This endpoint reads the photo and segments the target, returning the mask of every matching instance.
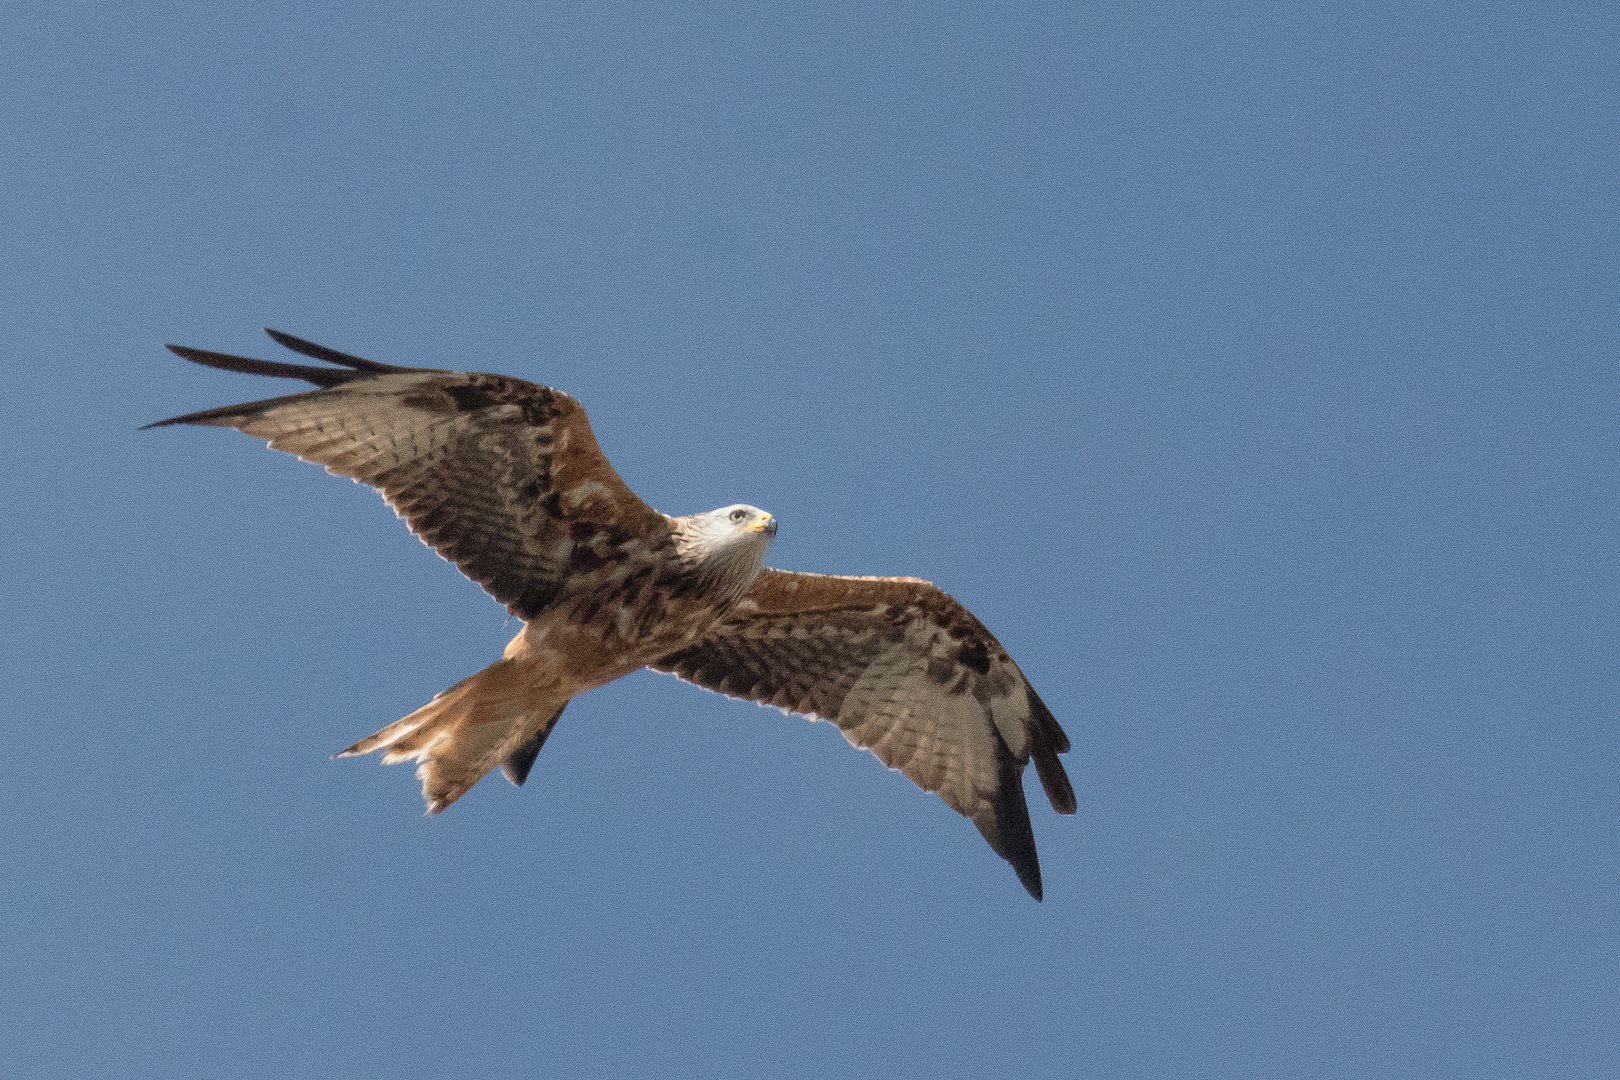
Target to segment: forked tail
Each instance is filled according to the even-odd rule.
[[[523,784],[544,742],[569,700],[526,683],[512,659],[504,658],[437,695],[428,704],[333,756],[338,757],[358,756],[382,750],[384,766],[414,759],[429,814],[439,814],[499,764],[514,784]]]

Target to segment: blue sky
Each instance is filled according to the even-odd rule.
[[[1620,767],[1616,547],[1620,16],[1608,5],[712,5],[29,4],[0,13],[0,313],[6,334],[4,712],[10,782],[0,786],[0,1074],[23,1076],[436,1076],[1607,1077],[1620,1061]],[[425,819],[410,771],[327,757],[494,659],[516,624],[407,533],[373,494],[226,431],[135,429],[165,416],[284,391],[175,360],[163,341],[272,357],[266,325],[388,362],[507,372],[573,392],[619,471],[653,505],[675,514],[746,500],[779,516],[774,566],[932,578],[995,630],[1068,730],[1079,814],[1056,817],[1027,776],[1047,898],[1036,905],[965,821],[820,725],[640,673],[574,702],[521,790],[491,778],[440,818]]]

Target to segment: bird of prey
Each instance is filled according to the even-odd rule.
[[[497,662],[442,692],[426,705],[340,752],[341,757],[381,751],[383,764],[415,760],[430,814],[443,811],[498,765],[519,786],[570,699],[646,666],[718,692],[835,723],[852,745],[866,748],[971,821],[1038,901],[1043,887],[1021,776],[1030,759],[1056,812],[1075,813],[1075,795],[1058,755],[1070,750],[1064,731],[1002,646],[971,613],[932,583],[917,578],[831,576],[764,568],[763,557],[779,525],[771,513],[743,504],[676,518],[655,511],[632,492],[603,456],[579,402],[565,393],[509,376],[390,365],[343,353],[273,330],[275,342],[329,366],[275,362],[169,345],[181,358],[228,371],[305,380],[319,389],[179,416],[148,427],[182,424],[231,427],[378,490],[414,533],[524,622]]]

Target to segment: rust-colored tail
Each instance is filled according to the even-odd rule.
[[[568,702],[553,689],[531,683],[510,655],[435,696],[428,704],[333,756],[350,757],[383,750],[382,765],[416,760],[428,813],[436,815],[459,798],[495,767],[503,765],[511,782],[522,785],[540,749]]]

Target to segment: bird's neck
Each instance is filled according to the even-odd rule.
[[[747,593],[763,568],[763,559],[768,543],[747,539],[716,543],[695,529],[687,528],[683,519],[675,519],[672,530],[678,557],[687,564],[688,570],[702,581],[702,591],[729,605],[739,601]]]

